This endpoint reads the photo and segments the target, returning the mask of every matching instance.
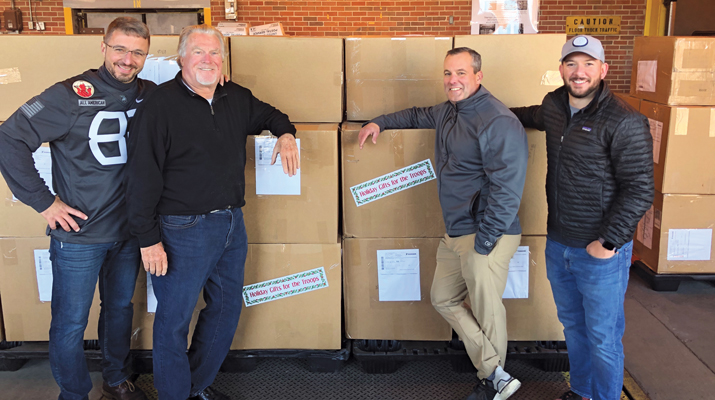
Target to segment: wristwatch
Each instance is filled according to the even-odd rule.
[[[603,238],[599,238],[598,240],[601,244],[606,250],[612,251],[614,250],[616,246],[610,242],[607,241]]]

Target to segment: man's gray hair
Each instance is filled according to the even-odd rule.
[[[481,55],[477,52],[470,48],[466,47],[459,47],[448,51],[446,56],[452,56],[457,55],[463,53],[467,53],[471,55],[472,59],[472,66],[475,74],[481,70]]]
[[[193,25],[184,27],[180,35],[178,48],[179,60],[179,66],[181,66],[181,58],[186,57],[187,46],[188,40],[191,35],[196,33],[201,34],[210,34],[215,36],[218,40],[220,44],[221,54],[222,59],[225,59],[226,52],[224,38],[223,34],[217,29],[209,25],[204,24],[202,25]]]

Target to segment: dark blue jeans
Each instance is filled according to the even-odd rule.
[[[59,400],[80,400],[87,399],[92,386],[84,354],[83,340],[96,285],[99,279],[101,306],[98,333],[102,356],[103,379],[113,387],[125,381],[131,374],[129,354],[133,313],[132,299],[140,266],[140,256],[137,240],[97,244],[80,244],[64,243],[52,238],[50,248],[53,274],[49,354],[52,373],[61,390]]]
[[[153,343],[154,384],[161,400],[183,400],[211,385],[230,348],[241,313],[244,268],[247,252],[247,238],[241,209],[230,209],[194,216],[161,215],[160,219],[163,245],[168,257],[168,270],[164,277],[151,276],[158,303],[154,324]],[[187,354],[187,339],[191,318],[202,288],[206,306],[200,313],[192,338],[191,346]]]
[[[579,395],[596,400],[620,400],[623,383],[624,358],[622,340],[625,328],[624,305],[624,298],[627,287],[632,250],[632,241],[620,248],[614,256],[608,259],[597,259],[588,254],[585,248],[576,248],[565,246],[549,239],[545,251],[546,257],[547,275],[551,285],[559,319],[563,325],[570,363],[570,379],[571,389]]]

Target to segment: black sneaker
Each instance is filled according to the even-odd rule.
[[[492,385],[485,380],[481,380],[474,388],[472,392],[465,400],[493,400],[497,390],[494,390]]]
[[[231,400],[230,397],[216,390],[209,386],[194,396],[190,397],[190,400]]]

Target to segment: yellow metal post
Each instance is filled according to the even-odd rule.
[[[74,33],[74,29],[72,15],[72,9],[70,8],[64,7],[64,15],[65,29],[65,33],[68,35],[73,35]]]
[[[209,7],[205,8],[204,9],[204,22],[205,24],[210,26],[212,25],[211,16],[211,8]]]

